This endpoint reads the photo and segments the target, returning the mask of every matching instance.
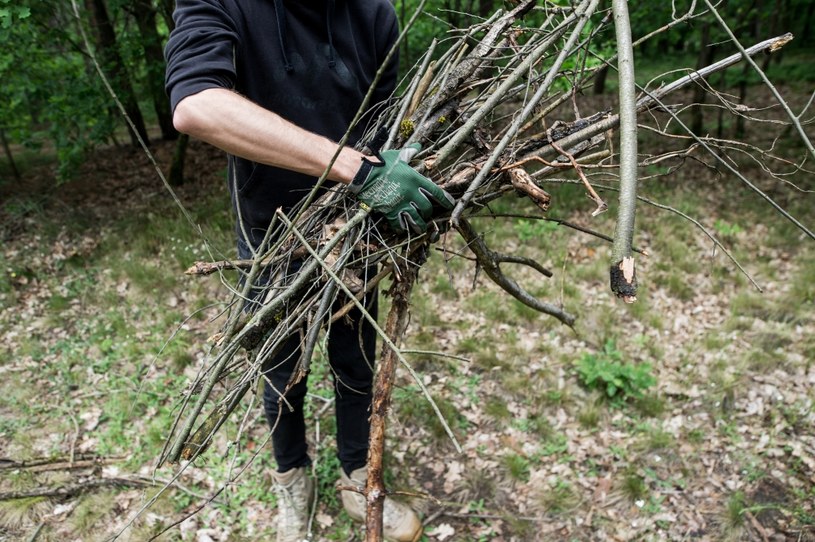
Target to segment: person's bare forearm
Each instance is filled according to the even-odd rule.
[[[182,99],[176,107],[173,118],[175,126],[179,131],[218,147],[231,154],[253,161],[320,177],[337,151],[337,144],[329,139],[303,129],[228,89],[212,88]],[[361,153],[345,146],[332,167],[327,179],[349,184],[360,167]]]

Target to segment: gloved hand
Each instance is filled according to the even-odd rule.
[[[366,206],[384,215],[391,227],[399,231],[410,229],[417,234],[427,231],[427,221],[432,217],[434,204],[448,210],[453,208],[455,201],[452,196],[409,166],[408,161],[422,149],[417,143],[401,150],[390,150],[378,153],[379,163],[363,158],[363,163],[348,189]]]

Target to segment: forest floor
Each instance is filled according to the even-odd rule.
[[[815,244],[735,181],[694,163],[676,173],[644,182],[643,194],[695,217],[720,238],[762,288],[760,293],[701,231],[680,216],[643,204],[634,243],[650,254],[638,257],[639,301],[630,307],[615,299],[608,289],[609,246],[599,239],[536,220],[476,219],[492,248],[536,258],[555,273],[550,280],[508,265],[506,271],[541,298],[563,305],[580,317],[574,331],[509,299],[462,259],[433,253],[414,292],[411,322],[403,348],[451,426],[463,451],[458,454],[415,383],[401,370],[389,424],[387,480],[391,488],[411,493],[426,522],[426,541],[643,540],[815,540]],[[147,540],[166,529],[160,540],[211,541],[273,539],[276,501],[269,488],[270,448],[261,409],[247,400],[242,417],[223,430],[207,454],[183,471],[169,490],[158,492],[178,471],[154,465],[187,382],[205,363],[219,313],[229,293],[216,277],[196,278],[182,274],[193,261],[232,256],[232,229],[221,154],[192,142],[186,183],[177,192],[203,231],[204,238],[183,218],[140,151],[112,148],[93,155],[77,181],[55,187],[50,168],[40,167],[23,185],[0,184],[0,540],[49,540]],[[318,355],[311,377],[309,437],[321,494],[313,525],[314,540],[365,540],[339,504],[334,485],[337,476],[330,385],[323,357]],[[613,213],[591,219],[592,203],[574,186],[552,185],[552,216],[608,233],[613,230]],[[813,197],[774,182],[762,186],[810,228],[815,224]],[[498,212],[533,213],[521,199],[498,203]],[[173,144],[155,144],[158,162],[167,165]],[[610,396],[611,371],[620,378],[627,395]],[[462,242],[450,233],[440,246],[460,251]],[[813,178],[796,178],[812,190]]]

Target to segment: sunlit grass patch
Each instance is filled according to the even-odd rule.
[[[645,450],[652,451],[670,449],[675,443],[675,439],[671,433],[655,427],[651,427],[645,432],[642,444]]]
[[[738,293],[730,299],[730,307],[733,321],[742,322],[750,318],[783,323],[788,323],[796,320],[801,306],[800,302],[789,299],[777,300],[773,298],[751,290],[746,290]],[[729,325],[738,325],[729,323]]]
[[[484,411],[487,415],[496,420],[505,420],[511,417],[511,413],[506,404],[506,399],[499,397],[490,397],[484,406]]]
[[[682,301],[690,301],[696,294],[695,286],[689,282],[688,276],[681,273],[670,272],[666,272],[659,282],[661,286],[665,287],[672,296]]]
[[[815,278],[815,250],[810,250],[802,253],[796,260],[798,266],[795,274],[792,280],[790,289],[786,292],[782,301],[793,304],[798,309],[800,314],[811,319],[815,316]]]
[[[742,491],[736,491],[729,496],[727,500],[724,521],[725,527],[729,530],[740,528],[744,523],[745,520],[744,513],[747,507],[746,497]]]
[[[525,518],[521,518],[514,515],[506,515],[502,518],[505,523],[512,539],[521,540],[533,540],[536,533],[536,523]]]
[[[455,300],[459,298],[458,292],[455,286],[451,281],[447,274],[442,272],[437,274],[436,275],[431,287],[431,292],[439,296],[443,299],[450,300]]]
[[[484,287],[473,294],[467,297],[464,303],[474,313],[481,314],[491,322],[510,323],[515,321],[514,316],[509,307],[506,299],[503,299],[503,293],[493,291]]]
[[[510,370],[511,364],[504,356],[499,354],[496,350],[494,341],[489,340],[482,338],[465,339],[459,343],[458,353],[467,356],[472,360],[473,366],[488,371],[497,368]]]
[[[51,507],[49,500],[45,497],[25,497],[27,498],[11,499],[0,501],[0,529],[13,531],[18,530],[27,525],[34,525],[37,519],[49,511]]]
[[[545,441],[554,435],[554,430],[549,420],[543,414],[532,414],[527,417],[515,419],[511,424],[521,431],[528,434],[538,440]]]

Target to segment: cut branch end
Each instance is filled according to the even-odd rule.
[[[610,267],[610,283],[612,291],[625,302],[630,304],[636,301],[637,283],[636,277],[635,262],[632,257],[626,257]]]

